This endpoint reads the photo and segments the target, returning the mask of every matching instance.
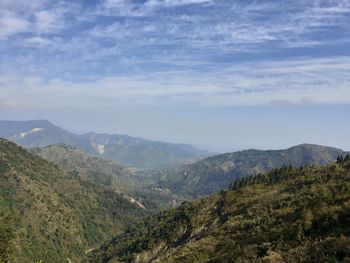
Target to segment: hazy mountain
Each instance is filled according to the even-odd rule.
[[[89,262],[204,262],[287,262],[291,263],[322,262],[350,262],[350,161],[334,164],[323,167],[309,166],[302,169],[289,167],[274,170],[267,174],[245,178],[237,182],[227,191],[196,201],[183,203],[180,207],[163,212],[129,228],[123,233],[89,254]]]
[[[207,151],[198,149],[190,145],[182,144],[175,144],[156,141],[151,141],[140,138],[136,138],[123,135],[98,134],[90,132],[81,136],[91,142],[92,145],[97,149],[101,156],[117,161],[123,164],[141,168],[156,169],[187,163],[191,163],[197,160],[202,159],[212,154]]]
[[[117,135],[89,133],[81,135],[74,134],[60,128],[45,120],[37,120],[33,121],[0,121],[0,136],[17,143],[26,147],[42,147],[59,144],[64,144],[74,146],[88,154],[98,156],[117,161],[122,164],[141,168],[156,169],[188,163],[207,157],[211,154],[206,151],[198,149],[190,145],[169,143],[153,141],[121,135]]]
[[[45,262],[67,262],[68,257],[75,263],[84,255],[86,250],[96,247],[98,243],[120,233],[125,226],[146,214],[144,209],[109,188],[105,188],[80,179],[77,175],[65,172],[56,165],[44,160],[38,156],[6,140],[0,140],[0,252],[4,254],[13,251],[8,262],[37,262],[41,260]],[[0,262],[4,258],[0,254]]]
[[[221,190],[226,189],[231,182],[238,178],[254,174],[263,173],[275,168],[281,167],[284,165],[291,165],[294,167],[299,167],[308,164],[318,164],[323,165],[335,161],[338,156],[346,153],[339,149],[317,145],[303,144],[284,150],[270,150],[266,151],[258,150],[248,150],[218,155],[210,157],[192,164],[186,165],[165,171],[161,176],[160,186],[168,188],[175,193],[181,193],[188,197],[197,197],[212,194]]]
[[[136,201],[150,209],[162,207],[168,207],[178,203],[181,199],[174,195],[169,191],[157,187],[155,177],[151,171],[140,171],[133,168],[120,165],[113,161],[87,155],[78,149],[71,146],[63,145],[54,145],[41,148],[35,148],[31,151],[47,160],[52,161],[64,169],[86,181],[105,187],[109,188],[122,194],[128,199]]]

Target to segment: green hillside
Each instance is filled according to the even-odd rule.
[[[34,148],[33,152],[45,159],[55,163],[64,169],[86,181],[88,181],[106,188],[106,187],[124,195],[127,198],[134,198],[144,205],[149,209],[154,209],[168,207],[178,203],[180,199],[169,191],[157,187],[156,176],[150,171],[142,171],[132,168],[120,165],[113,161],[95,157],[88,156],[78,149],[70,146],[62,145],[55,145],[42,148]]]
[[[83,180],[92,182],[98,185],[106,186],[121,192],[126,192],[134,190],[137,187],[138,181],[136,177],[136,173],[134,169],[119,165],[115,162],[95,157],[92,157],[85,154],[78,149],[71,146],[63,145],[54,145],[41,148],[35,148],[33,152],[43,158],[57,164],[66,170],[78,176]]]
[[[82,180],[77,176],[71,173],[67,173],[56,165],[44,160],[13,143],[0,139],[0,146],[0,259],[4,260],[8,256],[4,254],[10,254],[10,262],[33,262],[41,260],[45,262],[68,262],[68,258],[75,263],[85,255],[85,251],[95,247],[101,242],[121,232],[127,224],[145,215],[145,211],[116,192]]]
[[[350,160],[321,167],[309,165],[304,168],[283,167],[270,172],[236,181],[227,191],[196,201],[183,203],[180,207],[166,211],[130,227],[123,233],[90,254],[89,262],[232,262],[288,262],[292,263],[307,262],[350,262]]]
[[[246,150],[237,152],[222,154],[210,157],[192,164],[182,166],[162,172],[160,183],[161,187],[168,188],[175,193],[182,194],[190,198],[197,198],[203,196],[212,194],[227,188],[230,183],[236,179],[253,174],[268,172],[272,169],[281,167],[284,165],[291,165],[294,167],[299,167],[308,164],[314,164],[323,165],[334,161],[340,155],[345,155],[346,153],[340,149],[310,144],[303,144],[283,150],[270,150],[266,151],[258,150]]]

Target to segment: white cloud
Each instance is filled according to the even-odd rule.
[[[200,105],[222,106],[261,105],[279,102],[303,104],[316,103],[350,103],[350,59],[346,57],[323,59],[309,59],[287,60],[278,62],[270,61],[258,63],[254,62],[254,66],[250,63],[244,63],[225,69],[214,69],[210,72],[200,72],[172,71],[146,75],[134,76],[111,76],[88,82],[74,82],[57,79],[46,81],[40,78],[19,78],[15,81],[2,77],[0,92],[5,97],[20,96],[21,101],[27,101],[27,104],[39,104],[56,105],[58,100],[61,107],[65,105],[81,107],[108,107],[116,103],[120,104],[167,103],[188,103]]]
[[[4,10],[0,11],[0,39],[5,39],[15,34],[19,33],[24,32],[28,29],[29,25],[28,21],[25,20],[17,16],[12,12]]]
[[[105,0],[100,4],[95,13],[95,14],[99,15],[116,16],[137,17],[148,16],[152,15],[157,11],[161,9],[167,9],[165,8],[184,6],[188,5],[192,5],[209,4],[213,2],[212,0],[148,0],[143,3],[136,3],[132,1],[126,0]]]
[[[53,45],[53,43],[50,39],[38,36],[33,36],[35,37],[30,37],[26,39],[25,40],[29,46],[34,46],[39,47]]]
[[[159,7],[172,7],[189,5],[202,4],[206,4],[213,3],[213,1],[211,0],[147,0],[145,4],[146,6]]]
[[[280,48],[313,47],[311,46],[345,43],[350,42],[350,37],[338,38],[319,39],[317,35],[321,30],[328,30],[330,26],[346,28],[349,22],[350,5],[348,1],[341,0],[323,1],[303,1],[299,0],[292,3],[285,1],[275,2],[269,1],[263,2],[217,1],[195,0],[150,0],[142,4],[123,0],[106,0],[96,11],[96,15],[125,16],[129,18],[112,24],[95,26],[90,32],[90,36],[98,38],[106,38],[121,42],[119,50],[126,48],[128,52],[142,48],[154,47],[153,52],[162,52],[165,46],[178,46],[192,54],[196,51],[213,52],[221,53],[226,52],[235,53],[246,52],[253,53],[266,50],[261,45],[269,45]],[[180,12],[173,12],[167,7],[185,6],[193,3],[199,11],[194,13],[189,9],[184,9]]]
[[[38,11],[35,15],[36,17],[36,21],[37,31],[40,33],[51,32],[60,27],[60,20],[62,19],[59,14],[45,10],[40,10],[42,11]]]
[[[39,34],[53,33],[57,33],[61,30],[65,29],[68,23],[67,15],[77,14],[80,10],[80,5],[74,3],[56,2],[53,3],[46,0],[40,0],[26,1],[22,0],[14,1],[4,0],[0,2],[0,40],[5,40],[10,37],[22,33],[31,34],[33,38]]]

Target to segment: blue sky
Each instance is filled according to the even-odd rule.
[[[30,119],[45,118],[75,132],[95,131],[121,133],[166,141],[190,143],[217,151],[227,151],[245,148],[279,148],[305,142],[324,144],[350,149],[350,141],[346,138],[350,131],[350,124],[347,120],[350,108],[350,0],[245,1],[229,0],[105,0],[98,1],[0,0],[0,119]]]

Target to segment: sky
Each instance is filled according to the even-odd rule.
[[[90,131],[116,133],[178,143],[188,143],[217,152],[223,152],[249,148],[272,149],[283,148],[302,143],[316,143],[350,150],[350,124],[349,120],[350,104],[350,0],[105,0],[56,1],[50,0],[0,0],[0,119],[16,120],[45,119],[73,132],[82,133]]]

